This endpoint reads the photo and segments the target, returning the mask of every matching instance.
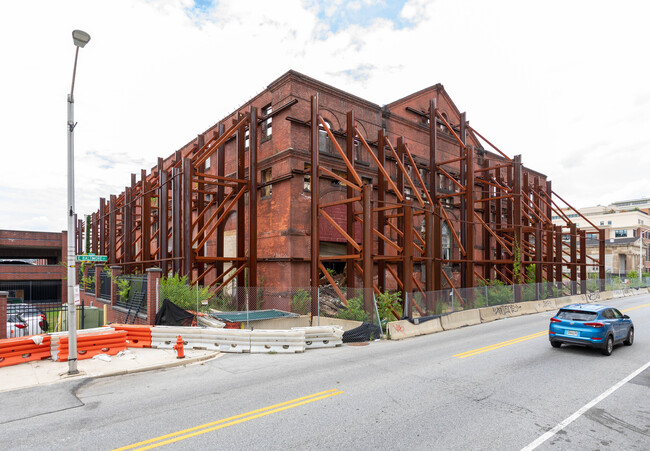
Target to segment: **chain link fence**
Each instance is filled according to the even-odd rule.
[[[601,280],[596,279],[574,282],[569,281],[537,284],[532,283],[519,285],[489,284],[471,288],[459,288],[428,292],[406,293],[404,303],[400,292],[377,293],[370,289],[325,286],[316,288],[298,287],[283,289],[268,287],[231,287],[221,290],[203,286],[188,286],[186,279],[161,279],[158,291],[158,307],[166,299],[195,315],[206,314],[219,317],[219,313],[250,312],[267,312],[267,318],[275,317],[273,311],[297,316],[306,315],[316,318],[334,318],[379,324],[383,327],[387,322],[402,318],[419,318],[446,314],[464,310],[537,300],[553,299],[574,294],[584,294],[591,301],[600,299]],[[650,286],[650,277],[625,280],[609,276],[604,282],[605,290],[610,291],[643,288]],[[257,313],[256,318],[262,317]]]

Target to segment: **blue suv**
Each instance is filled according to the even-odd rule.
[[[632,346],[634,339],[634,324],[628,315],[623,315],[617,308],[596,304],[572,304],[561,308],[555,316],[550,319],[549,332],[549,339],[552,346],[557,349],[563,344],[575,344],[600,349],[603,354],[609,356],[612,352],[615,344],[622,343],[628,346]]]

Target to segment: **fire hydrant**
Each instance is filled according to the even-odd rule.
[[[185,357],[184,352],[183,340],[180,334],[177,338],[177,342],[174,346],[173,344],[173,349],[177,351],[177,359],[181,359]]]

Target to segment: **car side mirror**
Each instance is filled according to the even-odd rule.
[[[623,318],[625,319],[629,319],[631,318],[627,315],[624,315]]]

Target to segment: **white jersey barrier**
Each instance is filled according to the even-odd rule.
[[[305,333],[305,344],[307,349],[323,348],[341,346],[342,344],[342,337],[344,332],[342,327],[337,325],[331,326],[296,327],[291,330],[303,330]]]
[[[205,348],[202,333],[205,329],[197,327],[165,326],[154,326],[151,330],[151,348],[168,349],[173,349],[179,335],[182,337],[183,343],[184,346],[190,348]]]
[[[255,330],[187,327],[167,326],[154,326],[152,330],[152,348],[171,349],[176,343],[178,335],[182,337],[184,346],[197,349],[217,350],[221,352],[238,353],[248,352],[257,353],[288,353],[303,352],[306,346],[305,337],[305,332],[301,330]]]
[[[306,345],[305,334],[305,330],[252,330],[250,337],[250,353],[289,353],[304,352]]]

